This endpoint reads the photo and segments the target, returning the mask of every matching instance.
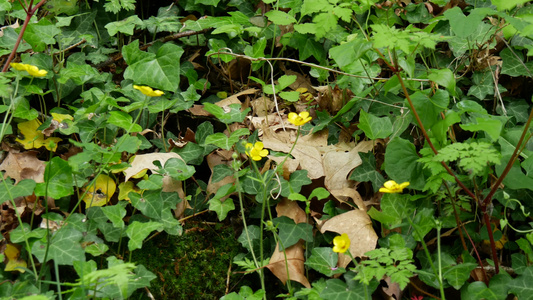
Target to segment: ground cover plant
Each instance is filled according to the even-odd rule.
[[[79,1],[69,0],[27,1],[0,0],[0,52],[1,184],[0,299],[271,299],[275,297],[293,299],[480,299],[531,298],[533,294],[533,231],[530,215],[533,204],[532,82],[533,6],[522,0],[466,1],[219,0],[153,1],[119,0]]]

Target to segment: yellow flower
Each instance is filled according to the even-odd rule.
[[[379,191],[379,192],[388,193],[401,193],[405,187],[409,186],[411,184],[408,182],[406,182],[399,184],[392,180],[391,180],[384,183],[384,187],[380,188]]]
[[[31,76],[38,77],[42,77],[46,76],[48,72],[45,70],[40,70],[37,66],[29,65],[31,64],[14,63],[9,64],[15,69],[19,71],[24,71],[28,72]]]
[[[151,97],[155,97],[160,96],[164,94],[164,92],[160,90],[153,90],[151,87],[147,86],[143,86],[133,85],[133,88],[138,90],[145,95]]]
[[[263,149],[265,145],[261,142],[256,142],[255,144],[247,143],[246,146],[246,154],[255,161],[260,161],[262,158],[267,156],[269,152],[267,149]]]
[[[333,251],[339,253],[344,253],[349,249],[350,245],[350,240],[347,234],[345,233],[341,234],[343,235],[337,236],[333,239],[334,248],[333,246]]]
[[[15,69],[19,71],[26,71],[27,69],[28,64],[27,66],[27,64],[15,63],[10,63],[11,66]]]
[[[293,112],[289,113],[288,117],[288,121],[293,124],[297,126],[300,126],[305,124],[311,120],[313,118],[309,116],[309,112],[305,111],[298,114],[297,114]]]
[[[28,65],[27,69],[26,71],[31,75],[35,77],[42,77],[46,76],[48,72],[45,70],[41,70],[37,67],[32,65]]]

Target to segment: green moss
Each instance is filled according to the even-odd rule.
[[[185,226],[184,236],[170,236],[162,233],[145,243],[142,248],[133,252],[132,262],[143,265],[159,277],[153,280],[149,289],[156,299],[218,299],[225,294],[226,290],[228,269],[233,258],[241,250],[241,246],[238,242],[231,227],[220,228],[199,224]],[[229,292],[240,289],[237,283],[246,283],[240,281],[244,275],[238,275],[231,275]],[[142,294],[147,294],[143,291],[139,291],[132,299],[143,299]]]

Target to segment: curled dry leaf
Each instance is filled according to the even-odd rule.
[[[354,186],[354,182],[348,179],[350,173],[353,169],[362,164],[362,161],[356,149],[353,149],[348,152],[341,152],[331,151],[326,153],[323,158],[323,163],[325,175],[325,186],[329,191],[352,187]]]
[[[177,158],[182,159],[180,155],[176,153],[171,152],[169,153],[154,153],[148,154],[136,155],[134,159],[131,163],[131,167],[124,171],[125,175],[125,181],[127,181],[133,176],[144,170],[150,170],[154,171],[160,169],[152,163],[155,161],[159,161],[163,167],[167,159],[173,158]]]
[[[367,252],[375,249],[377,240],[378,238],[372,226],[372,221],[365,211],[361,210],[353,210],[333,217],[325,222],[320,229],[321,232],[331,231],[340,234],[346,233],[351,240],[351,244],[349,250],[354,257],[361,257]],[[349,256],[345,254],[339,254],[338,266],[344,268],[352,261]]]
[[[286,249],[284,255],[284,251],[279,251],[279,243],[277,244],[267,267],[284,285],[287,280],[297,281],[309,289],[311,286],[305,275],[303,241],[301,240],[296,244]],[[297,223],[301,223],[306,221],[305,212],[300,208],[296,202],[285,199],[277,205],[276,209],[278,216],[285,216],[291,218]],[[288,263],[286,265],[285,255]],[[288,267],[289,273],[286,272]]]

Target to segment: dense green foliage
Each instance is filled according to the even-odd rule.
[[[530,298],[533,290],[533,229],[528,217],[533,207],[532,79],[533,5],[521,0],[412,1],[344,0],[202,0],[170,1],[118,0],[82,1],[69,0],[17,1],[0,0],[2,72],[0,76],[0,139],[2,143],[1,221],[3,266],[0,271],[0,299],[70,299],[183,298],[264,299],[276,296],[294,299],[369,299],[384,292],[399,299],[427,297],[474,299]]]

